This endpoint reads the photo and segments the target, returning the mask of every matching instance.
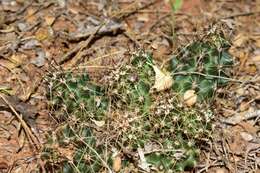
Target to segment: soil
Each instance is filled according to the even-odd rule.
[[[177,49],[202,36],[215,27],[225,32],[226,36],[231,42],[231,47],[229,51],[236,63],[234,67],[234,78],[243,82],[233,83],[226,88],[218,91],[219,96],[212,106],[216,115],[213,139],[203,150],[199,163],[193,172],[260,172],[260,135],[259,131],[260,85],[260,0],[235,1],[203,0],[184,0],[182,8],[172,14],[171,7],[167,0],[157,0],[153,1],[143,0],[118,0],[114,1],[94,0],[74,0],[40,1],[10,0],[1,0],[0,5],[0,95],[9,99],[9,104],[0,101],[0,172],[33,172],[40,165],[44,165],[39,158],[39,147],[45,143],[47,132],[53,130],[56,124],[50,113],[46,97],[47,88],[44,77],[54,69],[72,70],[76,67],[84,69],[90,73],[92,78],[98,82],[101,78],[122,62],[130,58],[131,52],[135,52],[141,49],[151,52],[159,64],[168,59]],[[25,114],[24,122],[36,137],[35,142],[28,140],[28,134],[24,132],[22,123],[11,108],[15,108],[19,114]],[[105,21],[109,23],[102,32],[97,27]],[[249,114],[254,116],[246,118]],[[87,35],[79,35],[83,32]],[[175,40],[171,39],[174,34]]]

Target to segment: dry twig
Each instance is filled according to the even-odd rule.
[[[70,51],[63,56],[59,61],[58,64],[61,65],[65,62],[71,58],[71,56],[77,52],[79,52],[76,55],[76,59],[73,61],[71,66],[75,65],[77,61],[81,58],[81,53],[84,48],[88,47],[90,43],[93,39],[96,34],[102,27],[103,25],[104,27],[105,23],[104,21],[98,28],[96,28],[95,32],[94,32],[89,36],[87,40],[81,42]]]
[[[30,139],[34,145],[32,145],[36,147],[36,149],[40,149],[41,147],[41,145],[38,139],[33,133],[30,128],[23,119],[22,116],[23,115],[18,114],[18,113],[15,109],[9,102],[1,93],[0,95],[1,99],[5,102],[15,115],[17,119],[18,119],[22,126],[30,142]]]

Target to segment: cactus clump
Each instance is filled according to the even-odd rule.
[[[226,52],[226,45],[218,36],[211,40],[196,42],[188,46],[172,59],[170,66],[174,80],[174,85],[168,90],[157,92],[152,91],[155,80],[154,64],[151,55],[140,51],[132,57],[131,62],[123,65],[112,72],[103,81],[106,85],[100,86],[92,82],[87,74],[76,75],[71,73],[59,73],[50,75],[48,79],[49,87],[48,97],[55,118],[62,122],[62,126],[56,131],[49,135],[50,140],[43,153],[43,158],[63,164],[62,172],[97,172],[112,169],[114,155],[120,155],[120,165],[116,165],[117,169],[130,172],[144,170],[148,171],[179,172],[193,168],[197,161],[202,140],[210,138],[212,130],[211,122],[213,115],[209,108],[199,109],[195,106],[191,107],[184,106],[178,95],[189,89],[194,89],[197,93],[200,100],[211,99],[217,87],[227,83],[229,74],[227,69],[232,65],[231,59]],[[67,148],[72,146],[74,150],[70,158],[62,157],[58,148]]]
[[[170,65],[170,69],[173,74],[175,82],[173,86],[173,89],[178,92],[184,93],[186,91],[191,89],[196,91],[200,101],[208,100],[212,100],[214,94],[218,86],[222,86],[227,84],[230,74],[230,70],[229,70],[233,63],[232,59],[228,52],[229,45],[227,41],[219,34],[215,34],[208,37],[207,40],[197,41],[194,42],[178,52],[177,55],[173,56]]]
[[[89,78],[88,74],[73,75],[72,73],[60,73],[49,76],[49,91],[48,96],[51,102],[51,108],[56,111],[57,119],[66,119],[70,116],[75,116],[76,119],[86,120],[93,119],[100,120],[104,118],[104,115],[107,109],[108,104],[108,100],[104,95],[104,89],[97,85],[92,83]]]

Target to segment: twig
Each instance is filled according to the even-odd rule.
[[[29,140],[31,139],[33,143],[34,145],[35,143],[36,149],[40,149],[41,147],[41,145],[39,141],[35,135],[34,135],[29,127],[24,120],[23,121],[22,115],[18,114],[16,110],[14,108],[7,100],[1,93],[0,96],[4,102],[5,102],[15,115],[21,124],[23,128],[24,129],[27,136]]]
[[[218,164],[219,160],[214,160],[216,161],[212,161],[214,162],[208,165],[200,165],[196,167],[202,167],[199,171],[198,169],[198,173],[207,172],[209,168],[213,167],[224,166],[224,163],[219,163]]]
[[[97,28],[96,28],[95,32],[93,32],[87,40],[81,42],[70,51],[63,56],[58,62],[59,65],[61,65],[65,62],[71,58],[71,56],[77,52],[78,52],[76,56],[77,56],[76,60],[75,60],[76,62],[79,58],[80,53],[84,48],[88,47],[89,44],[92,40],[97,32],[101,29],[104,24],[105,26],[105,22],[104,22]],[[73,64],[74,66],[75,61]]]
[[[75,33],[68,35],[68,40],[71,41],[80,41],[78,40],[82,39],[86,38],[90,36],[94,33],[98,35],[102,35],[112,33],[116,33],[117,31],[124,30],[123,28],[123,24],[121,23],[116,22],[112,20],[110,20],[106,22],[106,25],[102,24],[101,28],[98,28],[101,26],[96,26],[92,28],[89,29],[83,33]]]
[[[131,15],[139,11],[140,10],[144,9],[158,2],[161,2],[158,0],[153,0],[149,2],[150,3],[144,4],[144,5],[140,7],[136,7],[136,6],[131,9],[131,5],[128,7],[119,11],[120,12],[115,13],[112,17],[113,19],[113,17],[119,20],[119,19],[122,20],[122,19]],[[127,8],[130,8],[129,11]]]
[[[221,19],[226,19],[238,17],[243,16],[247,16],[257,14],[259,13],[260,15],[260,11],[255,11],[253,12],[245,12],[241,13],[233,14],[232,15],[220,18]]]
[[[98,69],[113,70],[115,69],[115,67],[109,66],[97,66],[85,65],[81,65],[76,68],[81,69],[90,69],[91,68]]]

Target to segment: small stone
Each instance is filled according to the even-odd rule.
[[[121,169],[122,161],[120,156],[118,154],[113,160],[113,169],[115,172],[119,172]]]
[[[196,103],[197,99],[197,95],[196,95],[194,90],[187,90],[184,94],[184,98],[183,96],[184,101],[187,106],[192,106]]]

